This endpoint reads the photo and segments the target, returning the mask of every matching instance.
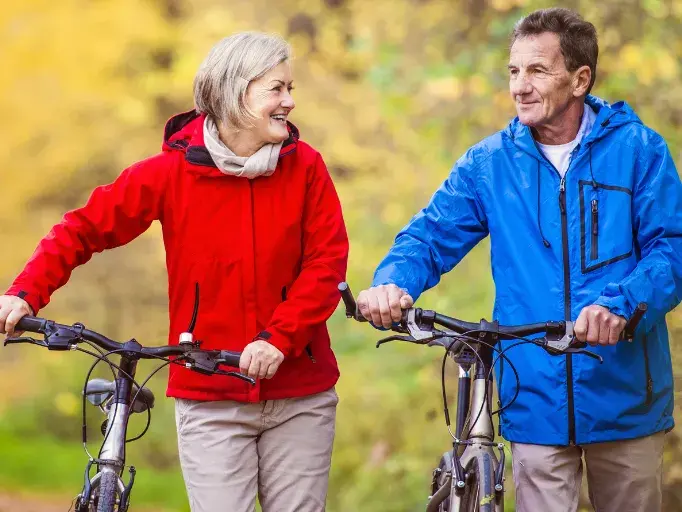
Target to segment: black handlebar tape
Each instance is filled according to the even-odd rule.
[[[342,282],[338,284],[338,289],[345,305],[346,313],[346,318],[353,318],[359,321],[367,321],[364,317],[357,312],[357,305],[349,286],[347,282]]]
[[[241,355],[241,352],[225,351],[220,351],[220,359],[223,359],[225,365],[236,368],[239,368],[239,363]]]
[[[642,302],[643,303],[639,303],[632,315],[628,320],[624,329],[624,333],[623,335],[625,339],[632,339],[635,331],[640,321],[646,312],[648,308],[647,304]]]
[[[41,333],[47,320],[35,317],[28,315],[20,319],[15,328],[18,331],[24,331],[36,333]]]

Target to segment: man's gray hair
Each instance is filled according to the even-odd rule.
[[[251,81],[259,78],[282,62],[290,58],[291,51],[288,43],[276,35],[253,32],[241,32],[223,39],[214,46],[200,66],[194,80],[194,101],[197,111],[210,115],[216,122],[221,121],[234,128],[246,128],[258,117],[246,106],[246,90]]]

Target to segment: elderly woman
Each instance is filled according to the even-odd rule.
[[[0,331],[12,333],[19,319],[46,306],[53,291],[66,283],[73,269],[89,260],[93,253],[125,244],[144,232],[155,219],[162,223],[169,280],[170,341],[175,344],[192,317],[195,283],[199,283],[201,306],[194,333],[205,349],[241,350],[240,370],[257,379],[255,386],[230,377],[200,375],[178,366],[171,366],[167,395],[175,398],[180,460],[193,512],[254,511],[257,492],[264,511],[317,511],[324,510],[334,433],[337,398],[334,387],[339,375],[325,323],[337,304],[336,284],[345,276],[348,243],[338,197],[320,154],[299,138],[299,130],[287,120],[294,107],[289,47],[280,37],[242,32],[218,42],[201,65],[194,82],[195,110],[174,116],[165,127],[162,153],[128,167],[112,184],[95,189],[86,206],[68,213],[38,245],[38,249],[0,301]]]

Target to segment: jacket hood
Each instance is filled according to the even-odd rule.
[[[185,158],[189,165],[187,169],[194,173],[218,177],[225,176],[216,166],[204,144],[203,127],[206,114],[202,114],[193,109],[176,115],[170,118],[165,125],[163,142],[162,147],[163,151],[180,151],[185,154]],[[289,136],[284,142],[280,151],[280,158],[295,152],[299,136],[299,131],[296,126],[287,121]]]
[[[602,99],[588,94],[584,102],[593,109],[597,115],[592,131],[584,137],[581,145],[589,145],[602,138],[612,131],[633,123],[643,124],[632,108],[627,103],[620,101],[612,105]],[[507,136],[521,149],[540,158],[540,155],[529,127],[521,123],[516,116],[502,133]]]

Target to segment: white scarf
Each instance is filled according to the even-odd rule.
[[[220,140],[217,125],[210,116],[206,116],[203,128],[204,144],[217,167],[223,174],[252,179],[262,176],[269,176],[273,174],[277,165],[281,148],[283,143],[273,144],[266,144],[250,157],[240,157],[236,155]]]

